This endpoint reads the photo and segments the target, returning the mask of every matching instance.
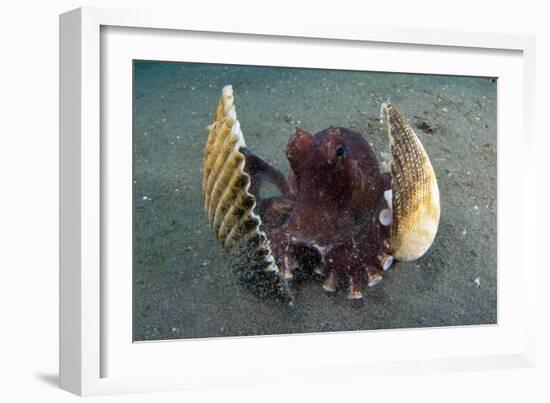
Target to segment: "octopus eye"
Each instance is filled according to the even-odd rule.
[[[336,157],[340,158],[345,156],[346,155],[346,151],[344,147],[345,146],[340,146],[336,149],[335,153]]]

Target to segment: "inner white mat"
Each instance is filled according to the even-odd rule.
[[[283,371],[298,371],[307,367],[446,358],[510,354],[523,352],[523,328],[524,292],[520,286],[523,249],[521,219],[518,215],[525,195],[518,191],[522,173],[516,161],[522,154],[523,139],[518,136],[523,130],[523,69],[521,52],[432,46],[387,44],[353,41],[303,39],[241,35],[208,34],[180,31],[104,27],[101,32],[102,196],[102,272],[101,377],[133,376],[155,376],[170,374],[192,378],[208,374],[245,374],[258,370],[274,375]],[[477,326],[453,328],[369,331],[281,336],[269,336],[132,343],[132,63],[134,59],[339,69],[498,77],[498,243],[498,326]],[[328,351],[338,352],[333,354],[321,354]]]

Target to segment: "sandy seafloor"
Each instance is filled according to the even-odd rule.
[[[134,73],[134,229],[133,307],[134,341],[189,338],[466,325],[495,324],[497,320],[497,83],[489,78],[440,76],[148,62],[136,62]],[[309,277],[295,285],[295,304],[289,307],[271,294],[260,293],[229,264],[230,256],[216,239],[203,212],[201,196],[201,168],[208,124],[225,84],[232,84],[235,92],[238,117],[249,149],[285,173],[288,169],[284,148],[297,126],[314,133],[330,126],[345,126],[361,132],[372,145],[377,155],[387,149],[388,141],[379,122],[379,109],[382,102],[390,100],[412,124],[429,155],[436,172],[441,196],[442,214],[437,238],[428,253],[415,262],[400,263],[386,273],[383,282],[365,290],[366,299],[358,302],[346,299],[346,290],[327,295],[318,279]],[[437,130],[427,134],[415,126],[423,120]]]

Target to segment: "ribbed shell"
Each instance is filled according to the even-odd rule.
[[[240,148],[245,147],[244,138],[236,114],[232,87],[228,85],[223,88],[222,95],[217,107],[212,124],[209,128],[209,134],[204,153],[203,176],[203,186],[202,190],[204,205],[209,221],[218,238],[225,246],[238,252],[250,262],[252,269],[280,273],[272,255],[265,232],[261,231],[261,218],[253,212],[257,202],[255,198],[249,191],[250,183],[250,177],[244,170],[246,159]]]
[[[381,108],[381,112],[384,128],[390,139],[392,186],[392,198],[393,220],[391,231],[391,237],[394,257],[403,261],[410,261],[421,257],[431,246],[437,232],[440,216],[440,206],[438,185],[434,171],[427,154],[417,136],[409,125],[392,105],[384,103]]]

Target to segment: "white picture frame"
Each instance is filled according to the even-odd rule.
[[[533,366],[535,361],[535,254],[528,253],[528,245],[534,244],[535,221],[523,219],[530,214],[527,195],[534,199],[536,174],[521,178],[502,164],[512,152],[519,151],[523,164],[528,165],[534,154],[535,138],[534,130],[535,48],[534,38],[528,36],[330,24],[305,18],[300,25],[281,25],[274,21],[196,19],[191,15],[174,15],[168,12],[95,8],[80,8],[60,16],[60,384],[62,388],[80,395],[89,395],[154,391],[229,385],[244,385],[290,381],[299,373],[301,378],[322,379],[329,372],[344,377],[352,373],[354,377],[384,373],[391,374],[520,367]],[[456,58],[455,51],[471,52],[480,55],[498,53],[513,55],[509,74],[521,99],[521,108],[516,115],[502,113],[499,104],[499,128],[506,118],[506,131],[516,127],[521,135],[521,147],[516,151],[499,129],[499,177],[516,178],[523,192],[507,192],[505,183],[499,182],[499,326],[477,328],[418,329],[413,332],[399,331],[358,332],[338,334],[260,337],[133,344],[127,328],[127,297],[119,310],[107,296],[117,287],[130,287],[111,277],[103,271],[105,252],[102,227],[108,217],[102,214],[106,177],[115,173],[105,163],[104,118],[110,111],[102,110],[103,93],[111,91],[102,80],[105,52],[102,34],[109,31],[112,26],[129,36],[136,35],[141,30],[171,33],[165,45],[158,46],[158,58],[170,58],[171,44],[178,40],[177,32],[201,32],[252,38],[257,42],[293,41],[306,44],[310,40],[325,40],[335,47],[348,43],[407,48],[414,52],[437,50]],[[312,347],[319,343],[321,336],[323,345],[357,345],[367,340],[397,346],[381,354],[345,360],[339,358],[318,360]],[[522,287],[519,302],[511,301],[507,291],[518,277],[507,269],[515,262],[520,262]],[[457,74],[457,69],[468,74],[468,66],[460,65],[448,70],[443,63],[423,72]],[[500,219],[513,213],[506,206],[518,200],[520,219],[511,224]],[[407,356],[398,348],[405,341],[419,345],[419,354]],[[514,233],[516,246],[507,234],[501,234],[503,226]],[[453,349],[445,345],[460,339],[464,344]],[[510,253],[508,246],[514,246],[515,259],[504,254]],[[406,69],[417,72],[424,67],[419,64]],[[168,360],[170,356],[186,357],[186,361]],[[282,350],[289,352],[287,360],[280,360]],[[383,71],[385,60],[375,66]],[[217,62],[227,61],[228,55],[223,55]],[[216,359],[216,368],[206,364]],[[124,324],[116,330],[116,323]]]

